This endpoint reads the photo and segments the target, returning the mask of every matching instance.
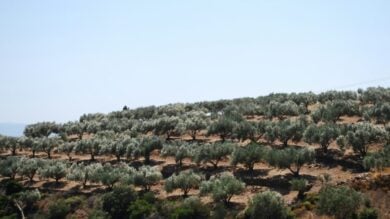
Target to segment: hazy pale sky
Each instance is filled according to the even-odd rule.
[[[317,92],[330,89],[355,89],[360,86],[390,86],[390,1],[329,0],[325,1],[293,1],[289,0],[263,1],[196,0],[192,1],[143,1],[53,0],[26,1],[4,0],[0,2],[0,122],[16,122],[29,123],[39,121],[58,121],[77,120],[82,113],[107,112],[120,109],[125,105],[132,107],[164,104],[174,102],[188,102],[248,96],[258,96],[272,92],[313,91]]]

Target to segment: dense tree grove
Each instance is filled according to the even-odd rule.
[[[128,107],[106,114],[99,113],[82,115],[79,120],[65,123],[43,122],[27,125],[22,137],[0,136],[0,210],[0,217],[12,215],[8,218],[64,218],[76,212],[77,206],[88,206],[91,211],[83,212],[91,218],[294,218],[293,213],[303,209],[314,212],[315,216],[324,214],[338,218],[375,218],[379,213],[368,204],[356,185],[357,191],[346,186],[360,179],[342,181],[333,184],[325,180],[320,191],[311,189],[318,181],[317,174],[310,173],[320,168],[328,168],[332,162],[346,169],[352,169],[350,175],[371,171],[379,171],[378,181],[375,186],[386,184],[386,168],[390,167],[390,89],[378,87],[356,91],[329,91],[318,94],[312,93],[275,93],[255,98],[241,98],[225,100],[170,104],[162,106],[151,106],[132,109]],[[284,202],[282,197],[278,192],[298,191],[298,196],[289,203]],[[55,197],[44,202],[53,202],[44,207],[44,213],[35,217],[37,210],[37,200]],[[261,192],[249,198],[246,207],[232,196]],[[213,202],[205,204],[200,196],[209,195]],[[43,185],[45,190],[37,191],[37,185]],[[86,193],[92,198],[78,198]],[[179,191],[184,197],[179,197],[175,191]],[[57,198],[52,191],[60,193]],[[287,171],[272,171],[276,168]]]

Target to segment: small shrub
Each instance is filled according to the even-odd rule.
[[[88,219],[110,219],[110,218],[109,214],[99,209],[100,210],[96,209],[94,210],[89,214]]]
[[[152,214],[154,211],[155,213],[155,208],[153,205],[146,201],[141,199],[139,199],[137,200],[131,204],[128,210],[130,217],[128,218],[133,219],[141,219],[146,218]]]
[[[63,200],[59,200],[49,205],[48,210],[48,218],[51,219],[65,219],[68,213],[69,214],[71,210],[71,209],[69,205]]]
[[[136,194],[132,189],[124,187],[114,187],[113,191],[108,193],[104,194],[102,198],[102,209],[108,213],[110,214],[113,219],[125,218],[129,217],[127,212],[128,208],[132,202],[136,200]]]
[[[373,208],[365,208],[361,213],[360,211],[359,218],[360,219],[375,219],[379,218],[377,210]]]
[[[317,205],[318,209],[320,213],[334,216],[337,218],[349,218],[353,216],[359,208],[364,200],[362,194],[348,187],[343,187],[326,186],[322,188],[319,194],[319,199]]]
[[[262,219],[277,218],[281,219],[285,218],[289,218],[289,211],[285,206],[282,199],[280,194],[271,191],[267,191],[256,195],[250,201],[247,209],[245,213],[247,219]]]

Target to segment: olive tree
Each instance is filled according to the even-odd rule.
[[[371,144],[376,143],[383,141],[386,137],[386,132],[384,129],[376,127],[368,123],[358,123],[360,124],[353,125],[350,129],[345,136],[340,136],[337,142],[341,148],[347,147],[351,147],[355,152],[360,154],[363,158],[368,152],[369,148]]]
[[[267,151],[265,147],[261,145],[254,143],[250,143],[250,144],[244,147],[236,147],[233,152],[231,156],[231,164],[235,166],[238,164],[242,164],[248,169],[250,173],[252,173],[254,168],[255,163],[261,162],[265,157],[267,153]]]
[[[61,152],[65,153],[68,157],[69,161],[73,160],[72,159],[72,153],[77,144],[76,142],[66,142],[64,143],[60,145],[59,144],[58,150]]]
[[[17,147],[18,149],[19,143],[18,138],[9,136],[1,136],[0,139],[0,148],[2,148],[7,149],[11,151],[11,155],[14,156],[16,155]]]
[[[44,165],[44,161],[40,159],[36,158],[21,158],[19,162],[18,168],[17,171],[21,176],[25,176],[29,179],[30,183],[33,182],[34,177],[40,168]]]
[[[146,166],[142,166],[136,171],[132,174],[131,179],[132,183],[136,186],[140,186],[143,187],[144,191],[150,191],[151,186],[155,185],[162,179],[162,175],[160,171],[155,167]]]
[[[90,156],[90,160],[93,161],[95,160],[95,156],[99,154],[103,145],[103,144],[108,143],[102,139],[98,137],[94,137],[90,139],[83,139],[77,142],[76,147],[75,145],[74,151],[77,153],[89,154]]]
[[[242,182],[234,177],[234,176],[227,172],[224,172],[219,175],[214,176],[209,179],[208,181],[203,181],[200,186],[200,194],[203,195],[207,194],[211,194],[211,196],[215,202],[224,202],[225,204],[229,204],[231,199],[234,195],[238,195],[240,194],[244,191],[245,187],[245,183]]]
[[[192,138],[192,140],[196,140],[196,137],[199,132],[207,128],[207,122],[205,113],[196,111],[196,112],[189,113],[186,115],[186,119],[184,121],[184,126],[186,131]]]
[[[153,131],[155,135],[166,135],[166,140],[170,140],[171,136],[175,134],[181,134],[181,130],[178,129],[178,126],[181,121],[180,120],[178,117],[169,117],[165,116],[156,120],[154,124],[154,129]]]
[[[252,122],[244,121],[242,121],[238,123],[234,129],[234,131],[233,136],[238,139],[242,141],[248,140],[248,139],[254,142],[258,141],[257,140],[257,130],[256,123]]]
[[[20,162],[20,158],[15,156],[9,156],[5,158],[7,159],[1,160],[0,161],[0,175],[11,178],[11,179],[15,179],[15,177],[18,172],[18,170]]]
[[[178,141],[180,142],[173,142],[169,144],[164,144],[162,149],[161,151],[161,155],[162,157],[166,157],[170,156],[175,158],[176,165],[177,164],[180,168],[182,165],[182,163],[185,158],[192,158],[194,152],[198,146],[197,144],[190,143],[184,142]]]
[[[328,149],[329,146],[331,142],[337,139],[340,134],[340,130],[339,129],[336,125],[332,124],[324,124],[318,126],[314,125],[310,125],[305,131],[303,135],[304,139],[307,143],[311,144],[315,143],[320,145],[324,153],[327,153]]]
[[[298,199],[302,200],[305,196],[304,197],[304,192],[306,192],[308,188],[308,181],[304,179],[294,179],[290,181],[291,186],[291,190],[298,191]]]
[[[38,123],[32,124],[26,126],[24,131],[24,135],[28,137],[32,137],[36,138],[37,137],[39,138],[44,137],[48,137],[52,134],[56,134],[59,133],[60,127],[56,123],[52,122],[42,122]]]
[[[88,165],[86,165],[82,163],[73,163],[69,169],[69,171],[67,175],[67,179],[70,180],[74,181],[81,182],[83,187],[86,187],[87,183],[92,180],[95,175],[96,177],[96,171],[103,167],[102,166],[100,163],[96,163]]]
[[[150,155],[154,150],[163,148],[162,147],[162,142],[158,137],[154,136],[155,137],[144,137],[140,139],[139,139],[134,143],[133,144],[134,150],[133,148],[132,154],[134,157],[143,156],[145,164],[149,164],[150,162]]]
[[[365,156],[363,160],[363,164],[364,168],[368,170],[373,169],[379,170],[380,171],[384,169],[386,167],[390,167],[390,145],[385,145],[383,149],[377,152],[372,153]]]
[[[58,183],[60,179],[66,177],[67,171],[67,166],[64,162],[56,160],[49,160],[44,163],[42,167],[38,169],[38,172],[41,177],[46,178],[51,178],[55,179],[55,182]]]
[[[302,139],[307,123],[307,122],[302,116],[302,118],[296,121],[290,120],[292,119],[288,120],[281,121],[277,123],[276,124],[274,131],[275,137],[280,140],[283,144],[284,148],[288,146],[288,141],[291,140],[294,142],[298,142]]]
[[[101,153],[105,154],[114,155],[119,163],[119,160],[120,162],[122,156],[127,155],[125,154],[129,151],[129,147],[132,147],[133,140],[132,139],[129,135],[123,134],[122,134],[109,141],[108,141],[104,144],[100,151]]]
[[[315,155],[314,151],[306,148],[302,149],[288,148],[280,150],[274,149],[269,152],[267,156],[268,163],[272,166],[283,169],[287,169],[291,171],[291,173],[295,176],[299,176],[299,174],[300,170],[303,165],[312,163],[315,159]]]
[[[312,118],[314,122],[318,123],[319,121],[328,122],[335,122],[339,120],[341,116],[347,115],[350,116],[359,115],[360,112],[358,103],[355,101],[334,100],[334,101],[327,102],[325,105],[320,106],[317,110],[312,113]]]
[[[39,150],[44,152],[47,154],[47,158],[50,159],[51,159],[51,153],[54,148],[58,146],[61,142],[61,140],[57,137],[45,137],[37,139],[37,146],[39,149]]]
[[[267,111],[267,115],[271,120],[273,117],[277,117],[279,120],[283,120],[288,116],[295,116],[299,115],[300,111],[299,106],[295,103],[292,101],[287,101],[283,103],[281,103],[276,101],[272,101],[268,104]]]
[[[373,119],[375,119],[376,123],[382,124],[386,125],[390,120],[390,103],[388,102],[382,103],[384,102],[381,102],[374,105],[374,106],[366,111],[366,115],[365,116],[367,119],[369,121]]]
[[[133,174],[134,170],[134,169],[123,163],[121,163],[117,166],[114,166],[108,163],[106,163],[106,164],[98,166],[92,167],[94,168],[91,177],[91,182],[98,182],[104,185],[109,191],[113,188],[115,184],[119,182],[125,177],[130,174]]]
[[[230,155],[236,146],[235,144],[227,142],[217,142],[213,143],[205,144],[199,146],[194,153],[194,158],[193,156],[194,161],[198,164],[203,163],[210,163],[216,168],[218,167],[218,163],[223,159]]]
[[[216,121],[211,124],[208,129],[207,135],[217,135],[222,139],[220,140],[224,141],[227,139],[225,138],[231,137],[237,124],[237,122],[236,122],[231,119],[227,117],[221,117]]]
[[[177,175],[175,174],[166,179],[165,182],[164,187],[167,192],[170,193],[177,189],[178,189],[182,190],[183,194],[183,196],[187,196],[188,192],[192,189],[197,189],[202,181],[202,177],[191,170],[186,170],[188,171],[183,171],[181,172]]]
[[[261,193],[257,194],[249,201],[247,209],[245,211],[245,217],[249,219],[268,219],[272,218],[285,219],[289,218],[289,212],[280,194],[276,192],[270,191],[266,191]]]

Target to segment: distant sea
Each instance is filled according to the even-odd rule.
[[[23,135],[24,127],[25,129],[26,124],[12,123],[0,123],[0,133],[1,135],[12,136],[18,137]]]

